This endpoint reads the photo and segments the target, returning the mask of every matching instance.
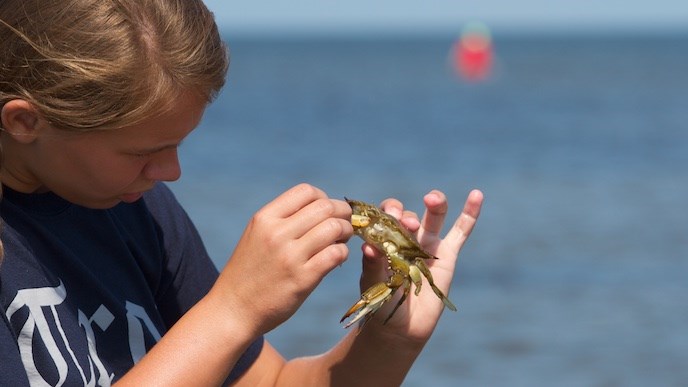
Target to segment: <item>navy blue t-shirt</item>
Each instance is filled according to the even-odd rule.
[[[109,385],[119,379],[141,358],[180,317],[208,292],[218,275],[193,224],[167,187],[160,183],[141,200],[131,204],[123,203],[106,210],[89,209],[70,203],[51,193],[23,194],[4,187],[0,209],[4,257],[0,269],[0,385]],[[262,349],[263,338],[252,344],[232,371],[230,380],[238,377],[251,365]]]

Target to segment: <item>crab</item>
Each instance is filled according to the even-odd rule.
[[[354,228],[354,233],[387,256],[389,275],[386,281],[376,283],[362,293],[360,298],[343,316],[339,323],[354,315],[344,328],[347,328],[359,321],[362,328],[373,316],[395,293],[399,288],[403,288],[403,294],[383,323],[386,324],[409,295],[412,283],[415,287],[414,294],[417,296],[421,290],[422,276],[426,278],[430,286],[434,292],[450,310],[456,311],[456,307],[435,284],[431,273],[424,260],[439,259],[422,249],[415,237],[395,218],[374,205],[363,202],[344,198],[352,209],[351,222]]]

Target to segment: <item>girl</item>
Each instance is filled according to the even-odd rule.
[[[0,0],[0,90],[2,165],[2,265],[0,269],[0,385],[217,385],[227,382],[239,385],[399,385],[433,331],[444,306],[430,291],[410,298],[384,327],[384,310],[359,333],[353,329],[325,355],[285,361],[262,336],[289,318],[327,273],[348,258],[347,240],[352,234],[349,205],[303,183],[278,196],[254,215],[225,267],[218,276],[192,223],[163,182],[177,180],[181,173],[177,156],[178,145],[197,126],[206,108],[223,86],[228,65],[227,53],[212,16],[200,0]],[[469,195],[463,211],[443,240],[438,236],[448,207],[443,193],[434,190],[423,199],[428,210],[421,221],[391,198],[382,207],[400,219],[439,260],[431,267],[438,286],[447,293],[460,248],[472,230],[481,208],[482,194],[476,190]],[[365,246],[362,289],[385,278],[385,260],[369,246]]]

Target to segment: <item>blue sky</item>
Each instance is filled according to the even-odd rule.
[[[206,4],[215,12],[218,22],[224,30],[246,33],[303,32],[350,32],[359,33],[382,32],[420,32],[449,31],[468,21],[479,20],[496,29],[541,31],[558,30],[622,30],[627,31],[688,30],[688,0],[483,0],[477,1],[461,0],[244,0],[205,0]]]

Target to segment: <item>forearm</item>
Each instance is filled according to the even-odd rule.
[[[356,330],[350,331],[336,346],[326,353],[317,356],[295,359],[287,363],[281,372],[277,384],[286,386],[295,385],[343,386],[359,385],[397,386],[401,384],[425,343],[415,342],[389,334],[384,331],[385,326],[371,327],[378,322],[370,322],[360,333]]]
[[[217,313],[218,308],[213,298],[207,296],[184,315],[141,360],[121,379],[117,382],[117,386],[139,385],[154,386],[178,386],[201,385],[206,386],[221,385],[226,379],[233,366],[248,347],[256,338],[237,322],[222,317],[222,313]]]

